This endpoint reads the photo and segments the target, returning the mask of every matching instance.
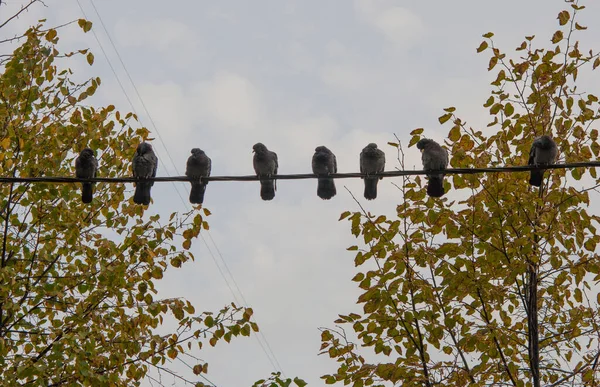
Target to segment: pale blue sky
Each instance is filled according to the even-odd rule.
[[[488,55],[475,53],[484,32],[495,31],[497,44],[509,52],[521,42],[524,35],[536,34],[540,45],[546,45],[557,24],[556,15],[566,4],[561,0],[489,1],[296,0],[146,1],[96,0],[95,4],[167,147],[154,146],[171,175],[176,173],[167,156],[167,150],[182,173],[191,147],[202,147],[211,158],[213,175],[243,175],[252,173],[252,144],[260,141],[279,154],[280,173],[310,172],[310,160],[316,146],[326,145],[336,154],[340,172],[358,172],[358,154],[367,143],[376,142],[387,153],[387,169],[397,168],[395,150],[385,145],[396,134],[407,144],[410,130],[425,126],[425,135],[441,142],[449,128],[437,124],[443,108],[452,105],[471,125],[485,127],[489,116],[482,106],[489,92]],[[337,180],[338,195],[328,203],[316,197],[316,181],[280,181],[275,201],[261,202],[257,182],[209,183],[204,204],[214,213],[209,218],[211,232],[286,375],[303,377],[312,385],[323,385],[318,376],[335,371],[336,362],[317,354],[320,343],[319,327],[332,326],[337,315],[357,310],[356,298],[359,293],[350,280],[355,273],[353,254],[344,249],[356,243],[346,222],[338,222],[340,212],[358,209],[343,185],[362,198],[361,180]],[[184,296],[193,302],[197,310],[217,310],[234,299],[205,246],[200,240],[192,247],[197,260],[181,269],[168,272],[160,287],[163,297]],[[208,378],[219,386],[246,386],[274,370],[255,338],[244,338],[213,349],[208,347],[195,355],[210,362]],[[75,27],[61,31],[63,47],[91,48],[97,58],[93,68],[81,61],[71,65],[81,79],[98,75],[104,80],[93,103],[100,105],[115,104],[121,112],[131,110],[92,34],[83,34]],[[32,20],[46,18],[56,24],[83,17],[76,0],[44,0],[49,7],[37,7],[1,33],[22,32]],[[144,125],[155,131],[129,83],[89,1],[79,0],[126,88]],[[164,214],[185,208],[172,184],[158,184],[154,186],[152,210]],[[393,216],[399,195],[389,179],[381,182],[377,201],[363,204],[367,210]],[[580,22],[590,29],[581,35],[583,46],[600,48],[600,29],[592,23],[600,14],[600,4],[588,0]],[[418,152],[414,148],[407,152],[408,168],[421,167]],[[586,90],[598,93],[597,73],[585,85]],[[2,13],[21,4],[19,0],[9,0]],[[187,201],[188,186],[181,183],[179,191]],[[167,171],[160,165],[158,175],[165,176]]]

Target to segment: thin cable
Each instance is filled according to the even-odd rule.
[[[326,175],[308,174],[295,174],[260,176],[255,175],[233,176],[218,176],[202,177],[200,181],[246,181],[269,180],[293,180],[323,178],[323,177],[335,179],[375,177],[392,177],[437,174],[460,174],[500,173],[502,172],[515,173],[536,170],[577,168],[586,167],[600,167],[600,161],[585,162],[545,165],[538,165],[480,168],[456,168],[440,170],[405,170],[391,171],[369,174],[359,173],[355,172],[351,173],[334,173]],[[115,178],[105,178],[99,177],[86,179],[73,177],[0,177],[0,183],[46,182],[63,183],[95,182],[114,183],[159,182],[189,182],[194,180],[186,176],[170,176],[166,177],[142,178],[131,177]]]
[[[209,231],[208,235],[221,259],[224,265],[241,297],[244,303],[244,307],[249,307],[249,304],[245,298],[241,289],[238,285],[223,256],[221,252],[213,238],[211,233]],[[274,352],[271,347],[268,341],[260,329],[259,334],[263,339],[270,352],[274,355]],[[278,360],[276,357],[273,357],[274,361],[282,372],[283,376],[286,377]],[[258,324],[258,322],[254,321]]]
[[[108,64],[120,87],[120,88],[129,104],[131,109],[135,114],[139,122],[143,125],[142,121],[139,115],[136,110],[134,105],[124,87],[116,71],[96,33],[94,28],[92,26],[91,30],[94,37],[100,48],[102,53]],[[86,21],[88,18],[79,0],[76,0],[79,7]],[[177,187],[173,184],[177,193],[181,200],[185,203],[181,194]],[[159,161],[162,167],[167,171],[166,165],[159,157]],[[110,36],[106,31],[106,29],[104,29],[109,39],[112,43]],[[149,115],[149,118],[153,125],[155,124]],[[169,154],[167,150],[167,155],[171,158]],[[166,148],[163,142],[163,148],[164,146],[166,151]],[[128,73],[126,69],[125,70],[128,76]],[[158,130],[155,131],[158,133]],[[103,25],[102,20],[101,23]],[[146,112],[148,114],[147,109]]]
[[[108,57],[108,56],[101,43],[93,27],[92,26],[91,31],[94,37],[100,48],[102,53],[106,60],[109,66],[119,85],[121,90],[125,96],[133,112],[137,115],[135,108],[124,87],[116,71]],[[86,21],[88,18],[79,0],[76,0],[79,7]]]
[[[161,135],[140,94],[112,39],[105,25],[101,16],[92,0],[89,1],[92,6],[110,43],[118,58],[134,90],[160,141],[176,173],[180,174],[174,161],[163,140]],[[267,352],[259,339],[258,341],[260,345],[272,366],[283,373],[282,369],[264,334],[259,330],[260,335],[269,349],[270,355]],[[216,261],[204,237],[203,242],[211,255],[221,274],[235,299],[235,294],[231,288],[228,281]],[[219,250],[219,255],[236,287],[243,299],[243,294],[235,281],[233,275],[229,269],[223,256]],[[173,185],[180,199],[186,208],[189,208],[188,204],[183,198],[177,186],[173,182]],[[161,159],[161,163],[169,176],[168,171]],[[279,368],[272,362],[271,355],[279,367]],[[218,249],[213,239],[213,244]],[[254,317],[255,322],[258,324],[256,318]],[[212,238],[209,230],[209,236]],[[106,59],[110,62],[105,54]],[[99,46],[101,44],[98,39]],[[125,90],[121,90],[126,94]],[[246,308],[248,306],[246,301]]]
[[[229,269],[220,252],[221,258],[230,275],[232,280],[239,292],[244,304],[242,304],[238,298],[217,261],[216,257],[210,248],[205,238],[201,232],[199,237],[201,237],[210,255],[218,269],[221,275],[225,280],[226,284],[230,291],[234,299],[238,306],[240,305],[248,307],[247,303],[242,293]],[[269,361],[274,368],[277,368],[274,362],[278,364],[280,364],[275,357],[273,357],[274,361],[271,358],[265,347],[261,341],[257,340],[263,351],[267,357]],[[264,339],[266,345],[270,348],[268,342]],[[214,244],[215,247],[218,251],[218,247]],[[212,241],[212,236],[209,235]],[[259,329],[259,334],[262,333]],[[281,370],[281,366],[280,368],[277,370]]]
[[[148,110],[127,68],[108,31],[93,1],[90,0],[90,4],[91,4],[109,41],[112,47],[115,52],[117,57],[139,100],[150,122],[156,131],[156,133],[172,164],[175,170],[179,175],[176,165],[173,160],[160,133],[157,129],[157,127]]]

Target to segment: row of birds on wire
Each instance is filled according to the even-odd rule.
[[[432,197],[442,197],[445,192],[443,182],[444,174],[438,172],[447,168],[449,159],[447,150],[433,140],[424,138],[415,144],[422,154],[423,170],[439,171],[436,173],[428,173],[427,194]],[[263,143],[256,143],[253,147],[253,166],[260,183],[260,195],[263,200],[272,200],[275,196],[277,180],[273,178],[278,172],[278,158],[276,153],[270,150]],[[318,176],[317,196],[327,201],[336,195],[336,186],[333,178],[327,176],[338,171],[336,157],[326,146],[318,146],[312,158],[312,172]],[[191,188],[189,199],[192,204],[202,204],[208,182],[202,178],[209,177],[211,172],[211,160],[204,151],[198,148],[193,148],[186,164],[186,176],[190,178]],[[385,153],[374,143],[370,143],[360,152],[360,171],[364,175],[364,197],[368,200],[376,199],[378,181],[384,177],[370,175],[384,172],[385,164]],[[147,179],[157,177],[158,159],[150,143],[143,142],[138,145],[132,161],[133,178]],[[555,163],[558,152],[555,142],[546,134],[535,139],[530,150],[529,165],[548,165]],[[98,162],[92,149],[84,148],[75,160],[76,178],[88,179],[97,177]],[[149,205],[151,198],[151,188],[155,182],[139,180],[136,184],[133,200],[136,204]],[[93,198],[94,182],[82,182],[82,191],[81,198],[84,203],[90,203]],[[540,187],[543,180],[544,170],[531,170],[529,184]]]

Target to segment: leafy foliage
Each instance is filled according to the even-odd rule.
[[[252,310],[228,305],[217,313],[205,312],[198,314],[191,303],[183,299],[157,299],[155,286],[167,270],[181,267],[194,258],[189,250],[193,241],[208,224],[205,219],[209,212],[174,213],[165,221],[158,215],[149,216],[129,199],[124,185],[98,184],[92,205],[80,203],[78,187],[68,184],[2,184],[0,188],[0,377],[3,385],[57,386],[61,385],[126,386],[138,385],[152,367],[182,380],[191,381],[170,371],[164,364],[206,341],[213,346],[222,340],[228,342],[235,336],[248,336],[259,328],[251,320]],[[98,109],[82,104],[101,85],[98,77],[79,84],[70,80],[71,72],[56,65],[61,59],[84,54],[88,63],[93,64],[93,55],[86,50],[62,54],[57,49],[58,33],[39,24],[22,35],[24,42],[4,61],[0,81],[0,176],[74,176],[73,162],[77,153],[86,146],[96,149],[100,163],[99,175],[105,177],[127,176],[136,144],[149,136],[148,129],[136,127],[135,114],[120,114],[113,105]],[[160,335],[155,331],[167,318],[176,321],[176,331]],[[192,368],[195,375],[207,373],[207,364],[200,362]],[[78,25],[85,31],[90,31],[91,23],[81,19]]]
[[[294,386],[303,387],[307,385],[307,383],[297,377],[292,380],[291,378],[283,379],[281,377],[281,372],[273,372],[268,379],[262,379],[254,383],[252,387],[287,387]]]
[[[405,177],[400,187],[402,198],[395,218],[363,212],[346,212],[340,217],[351,222],[351,233],[360,238],[366,247],[352,246],[348,250],[357,251],[354,264],[361,269],[353,279],[363,291],[357,302],[363,305],[363,314],[339,315],[338,328],[322,330],[322,351],[338,362],[337,372],[322,377],[327,384],[341,382],[355,386],[382,385],[387,382],[405,386],[462,385],[486,386],[595,385],[599,384],[600,324],[598,288],[600,261],[595,249],[600,239],[597,229],[600,217],[589,213],[590,194],[599,184],[594,168],[546,171],[547,183],[538,191],[528,186],[526,173],[505,173],[474,175],[454,175],[445,183],[453,188],[449,196],[441,200],[426,197],[422,179]],[[438,120],[451,125],[446,143],[451,153],[452,168],[478,168],[494,165],[525,165],[533,138],[550,133],[556,141],[563,161],[574,162],[597,159],[600,151],[596,126],[600,114],[598,96],[578,90],[576,83],[581,68],[600,66],[599,55],[582,49],[572,36],[585,28],[576,22],[576,14],[585,8],[569,0],[570,9],[558,13],[559,30],[551,36],[551,49],[537,48],[534,36],[526,37],[512,59],[495,46],[492,33],[487,33],[477,52],[490,53],[489,70],[496,72],[491,95],[484,105],[493,119],[484,130],[469,128],[450,106]],[[423,129],[414,130],[409,147],[422,137]],[[399,161],[403,167],[403,152],[400,143],[391,144],[399,149]],[[359,345],[370,349],[368,358],[359,352]],[[359,343],[354,343],[346,331],[353,331]]]

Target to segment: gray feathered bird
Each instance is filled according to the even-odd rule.
[[[371,143],[364,148],[360,154],[360,172],[367,175],[375,173],[380,173],[384,171],[385,165],[385,154],[382,150],[378,149],[377,144]],[[365,184],[364,195],[365,199],[372,200],[377,197],[377,189],[378,181],[383,177],[364,177],[364,186]]]
[[[534,140],[530,151],[528,165],[545,165],[554,164],[558,153],[557,147],[553,139],[547,135],[542,135]],[[544,174],[544,170],[531,170],[529,184],[540,187],[542,183]]]
[[[268,177],[277,175],[278,167],[278,160],[276,152],[269,151],[265,145],[261,143],[256,143],[253,147],[254,156],[253,159],[253,164],[256,175],[260,177]],[[260,179],[261,188],[260,195],[263,200],[271,200],[275,197],[276,185],[276,180],[272,179],[264,179]]]
[[[157,157],[153,151],[152,147],[149,143],[143,142],[138,145],[132,161],[133,176],[137,178],[151,178],[156,177],[158,162]],[[142,181],[137,182],[133,199],[134,203],[148,205],[151,199],[151,188],[155,183],[152,181]]]
[[[192,179],[191,184],[191,189],[189,199],[192,204],[202,204],[208,181],[202,181],[201,178],[210,176],[211,170],[211,159],[206,155],[204,151],[198,148],[193,148],[191,151],[192,155],[188,158],[186,168],[186,176]]]
[[[98,163],[95,157],[95,152],[89,148],[84,148],[76,159],[75,161],[76,177],[84,179],[96,177],[98,167]],[[93,191],[95,183],[89,182],[84,182],[82,185],[81,199],[83,203],[91,203],[93,198]]]
[[[315,152],[312,158],[312,169],[314,174],[321,176],[325,176],[333,173],[337,173],[337,163],[335,155],[325,146],[320,146],[315,149]],[[336,188],[333,178],[322,177],[318,177],[317,196],[325,200],[331,199],[332,197],[336,195]]]
[[[430,139],[422,139],[416,144],[417,148],[421,150],[422,154],[422,161],[424,170],[445,170],[448,164],[448,155],[447,150],[443,148],[436,142]],[[427,174],[429,179],[427,189],[427,194],[432,197],[439,197],[443,196],[445,192],[443,182],[444,174]]]

